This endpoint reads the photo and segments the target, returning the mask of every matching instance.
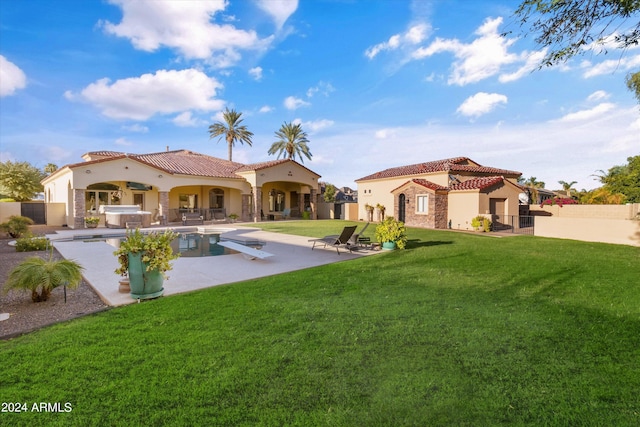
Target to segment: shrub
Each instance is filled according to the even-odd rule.
[[[484,232],[489,232],[491,231],[492,223],[489,219],[485,217],[483,221],[483,228]]]
[[[27,233],[29,229],[28,226],[34,224],[33,220],[27,217],[14,215],[10,216],[8,221],[4,223],[0,224],[0,229],[8,233],[11,237],[16,238],[20,237],[26,233]]]
[[[25,237],[19,238],[16,241],[16,252],[41,251],[46,250],[50,248],[50,241],[45,237],[40,236],[38,237],[29,236]]]
[[[376,227],[375,234],[377,241],[381,243],[390,242],[395,242],[397,247],[400,249],[404,249],[407,241],[406,230],[404,223],[395,219],[394,217],[388,216]]]
[[[2,198],[1,200],[0,198],[0,203],[7,202],[15,202],[15,199],[11,198]]]
[[[550,206],[557,205],[561,207],[566,204],[578,204],[578,201],[575,200],[570,198],[566,198],[554,197],[555,198],[548,199],[543,201],[540,205],[540,207],[542,207],[548,205]]]
[[[88,216],[90,217],[85,217],[84,222],[85,220],[85,224],[98,224],[101,218],[93,216]]]
[[[471,219],[471,225],[474,229],[475,230],[479,230],[479,228],[483,225],[484,217],[480,215],[479,215]]]
[[[9,277],[5,284],[5,290],[18,289],[31,290],[32,301],[37,302],[46,301],[49,297],[52,290],[61,285],[66,285],[72,288],[78,286],[82,279],[82,273],[83,267],[75,261],[69,260],[53,260],[51,255],[48,261],[37,256],[28,258],[22,262],[10,272]]]

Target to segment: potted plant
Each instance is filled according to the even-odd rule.
[[[97,228],[98,224],[99,224],[100,218],[95,216],[88,216],[90,217],[85,217],[84,222],[85,220],[85,227],[88,228]]]
[[[169,230],[162,233],[154,232],[144,235],[138,228],[133,231],[128,231],[125,240],[121,242],[120,246],[113,254],[117,256],[120,266],[114,272],[123,276],[128,274],[131,293],[132,298],[137,299],[155,298],[163,294],[163,282],[166,277],[166,272],[172,269],[171,261],[178,258],[179,254],[174,253],[170,243],[179,235]]]
[[[72,260],[53,260],[52,252],[47,260],[37,256],[28,258],[22,262],[10,272],[7,282],[5,284],[5,290],[16,289],[31,290],[31,297],[33,302],[47,301],[52,290],[61,285],[65,285],[75,289],[81,282],[83,266]]]
[[[365,209],[367,213],[369,223],[373,221],[373,218],[374,206],[368,204],[368,203],[366,204],[365,205]]]
[[[231,223],[235,223],[235,222],[239,216],[238,214],[232,213],[228,215],[229,220],[230,218]]]
[[[375,236],[378,242],[382,244],[382,249],[388,250],[392,250],[396,248],[404,249],[407,241],[406,230],[404,223],[395,219],[394,217],[388,216],[381,223],[377,225],[375,232]]]

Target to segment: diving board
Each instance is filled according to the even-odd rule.
[[[257,258],[262,259],[273,256],[275,255],[273,254],[234,242],[230,241],[221,241],[216,244],[224,247],[240,252],[248,258],[253,260]]]

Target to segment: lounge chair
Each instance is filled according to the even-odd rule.
[[[287,208],[282,211],[282,217],[283,219],[287,219],[290,218],[291,214],[291,209],[289,208]]]
[[[336,248],[338,254],[340,254],[339,249],[341,247],[347,248],[351,252],[353,247],[357,246],[349,242],[353,235],[357,226],[348,226],[343,229],[342,233],[338,236],[334,235],[326,236],[322,238],[318,239],[312,239],[308,241],[313,242],[312,250],[314,249],[316,244],[324,244],[324,247],[331,246]]]
[[[368,221],[361,230],[352,237],[353,242],[358,245],[361,246],[371,245],[371,238],[366,236],[364,236],[364,233],[368,227],[370,223]]]

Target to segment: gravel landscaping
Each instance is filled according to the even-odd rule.
[[[46,302],[32,303],[30,292],[13,290],[8,292],[4,291],[4,285],[11,270],[27,257],[37,256],[47,259],[50,255],[49,251],[28,252],[16,252],[15,248],[9,245],[10,241],[14,240],[3,234],[0,238],[0,282],[3,288],[0,292],[0,314],[9,314],[9,319],[0,321],[0,339],[7,339],[36,330],[45,326],[104,310],[108,307],[84,280],[76,289],[66,289],[66,303],[65,304],[64,287],[59,287],[53,290],[50,297]],[[40,226],[32,226],[33,235],[51,234],[56,230]],[[62,259],[61,255],[54,249],[53,254],[54,259]]]

